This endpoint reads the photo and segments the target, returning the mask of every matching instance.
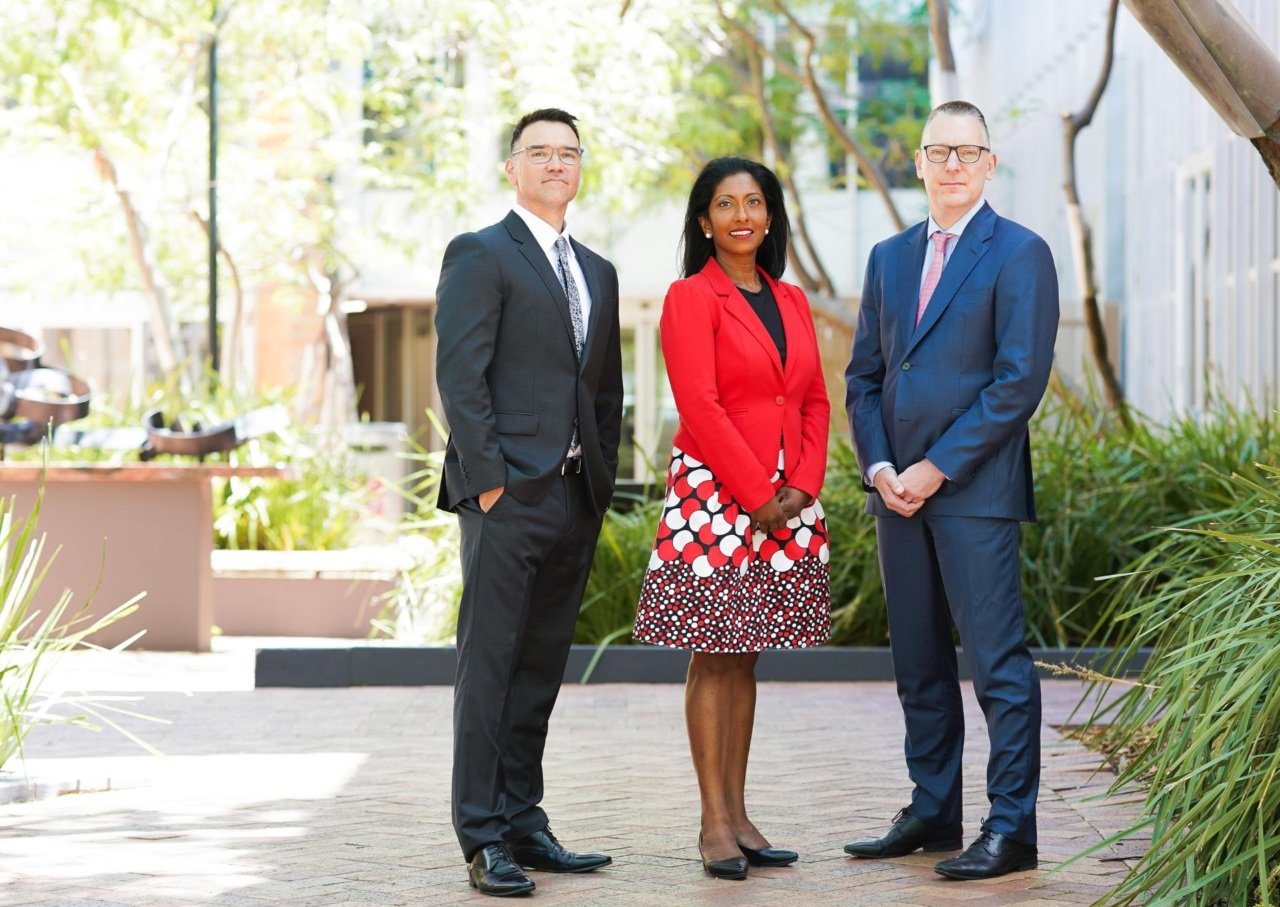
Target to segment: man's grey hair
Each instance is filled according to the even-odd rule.
[[[975,105],[969,102],[961,100],[952,100],[939,105],[931,111],[924,124],[922,136],[934,118],[940,115],[945,115],[976,118],[983,128],[985,142],[990,147],[990,135],[983,112]]]

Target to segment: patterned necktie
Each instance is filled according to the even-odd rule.
[[[573,329],[576,355],[580,361],[584,346],[585,332],[579,291],[569,264],[568,253],[568,241],[561,235],[555,241],[559,274],[568,302]]]
[[[931,297],[935,290],[945,263],[945,251],[948,242],[954,235],[939,230],[933,234],[931,238],[934,245],[933,256],[929,269],[924,278],[921,288],[915,320],[916,327],[918,326]]]
[[[584,346],[585,334],[579,291],[569,264],[568,253],[568,241],[561,235],[555,241],[559,274],[568,301],[574,336],[576,358],[580,361]],[[575,423],[569,447],[570,454],[580,447],[580,433]]]

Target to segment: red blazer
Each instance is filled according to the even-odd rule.
[[[784,369],[776,346],[759,318],[713,257],[698,274],[674,282],[667,292],[660,323],[663,353],[680,420],[673,444],[706,465],[740,505],[752,511],[773,496],[780,442],[784,453],[786,483],[816,497],[825,475],[830,411],[811,312],[801,289],[775,280],[760,271],[777,301],[786,337],[787,361]]]

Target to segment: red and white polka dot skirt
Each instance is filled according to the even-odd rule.
[[[752,529],[749,513],[731,498],[705,465],[678,449],[673,449],[668,476],[666,502],[640,595],[633,635],[637,641],[710,653],[738,653],[813,646],[826,642],[830,637],[829,540],[821,504],[816,500],[782,529],[769,535]],[[780,452],[775,487],[782,485],[783,462]]]

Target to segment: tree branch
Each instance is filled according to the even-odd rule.
[[[780,0],[774,0],[774,6],[787,20],[789,24],[805,41],[805,49],[803,55],[805,70],[804,80],[817,105],[820,116],[828,130],[857,162],[860,171],[881,198],[897,230],[902,231],[906,226],[893,199],[884,172],[851,133],[847,131],[835,116],[819,83],[813,61],[816,44],[815,37],[786,7]]]
[[[793,200],[793,213],[790,219],[796,235],[817,274],[811,273],[800,258],[797,249],[791,248],[792,263],[796,270],[809,284],[806,289],[835,296],[834,286],[821,258],[813,244],[808,232],[803,201],[794,180],[792,168],[785,163],[783,149],[775,128],[773,114],[765,93],[761,69],[761,58],[758,51],[748,51],[749,75],[748,85],[760,109],[763,129],[766,140],[773,152],[777,166],[776,170],[787,192]]]
[[[1063,136],[1064,171],[1063,188],[1066,199],[1066,213],[1078,284],[1080,288],[1091,349],[1108,402],[1121,421],[1126,431],[1132,432],[1133,425],[1122,388],[1111,362],[1098,297],[1098,290],[1094,276],[1094,263],[1092,233],[1081,206],[1077,188],[1075,155],[1077,134],[1091,123],[1107,85],[1114,59],[1114,40],[1119,0],[1110,0],[1102,68],[1084,108],[1074,114],[1067,111],[1062,114],[1064,131]]]
[[[151,312],[151,323],[160,367],[168,375],[179,374],[185,358],[172,315],[172,309],[162,276],[155,262],[144,221],[128,190],[121,185],[116,167],[103,142],[104,130],[77,74],[70,66],[65,64],[59,69],[71,92],[73,100],[83,119],[93,148],[95,166],[100,177],[112,187],[120,203],[132,254]],[[185,385],[185,375],[179,380]]]
[[[753,32],[726,12],[720,0],[717,0],[717,9],[722,22],[750,45],[770,59],[780,73],[806,86],[814,98],[824,125],[849,155],[854,158],[859,170],[880,196],[897,230],[905,229],[905,224],[892,198],[884,172],[866,151],[858,140],[841,125],[833,113],[819,84],[812,63],[812,58],[815,41],[812,35],[779,4],[780,11],[806,39],[808,51],[805,56],[806,73],[802,73],[774,50],[764,45]]]

